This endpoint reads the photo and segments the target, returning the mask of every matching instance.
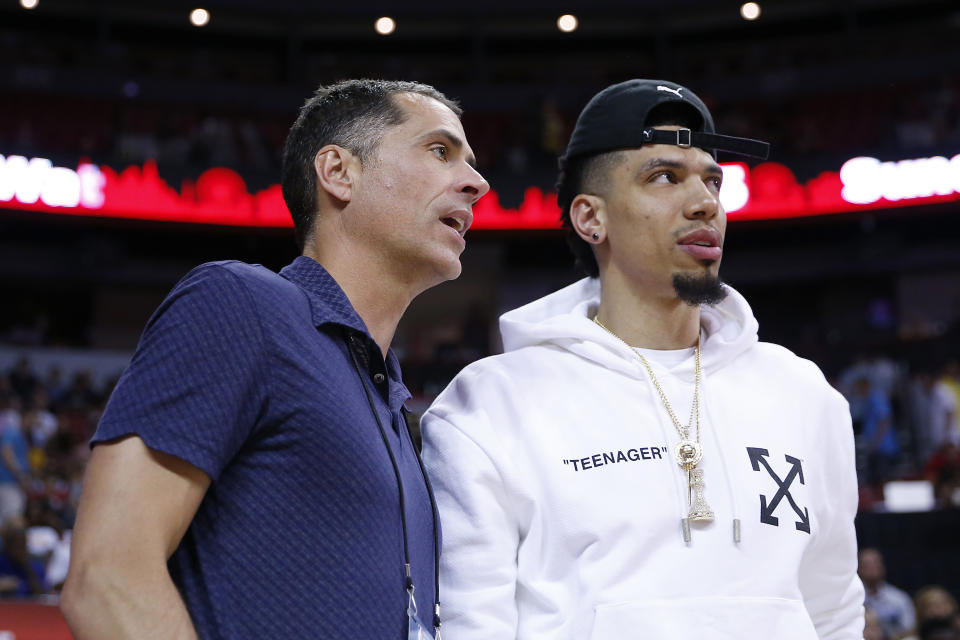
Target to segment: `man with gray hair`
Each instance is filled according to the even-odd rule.
[[[459,107],[430,86],[409,82],[351,80],[320,88],[303,106],[285,144],[281,184],[302,255],[277,274],[260,266],[231,261],[203,264],[181,280],[149,321],[132,362],[115,389],[95,435],[73,539],[73,559],[61,602],[77,640],[111,638],[418,638],[440,625],[435,578],[440,534],[432,494],[404,421],[407,392],[389,342],[409,302],[425,289],[458,276],[473,205],[487,190],[461,126]]]

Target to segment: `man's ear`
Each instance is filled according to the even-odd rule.
[[[319,150],[312,161],[317,180],[317,186],[331,197],[342,202],[348,202],[352,199],[356,167],[359,166],[359,158],[348,150],[337,145],[327,145]]]
[[[605,200],[600,196],[585,194],[578,194],[570,204],[570,216],[573,229],[587,243],[595,245],[604,242],[606,233],[605,224]]]

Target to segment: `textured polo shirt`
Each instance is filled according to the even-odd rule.
[[[429,621],[434,594],[434,553],[433,516],[425,484],[401,411],[409,393],[402,384],[398,362],[391,351],[385,360],[341,288],[317,261],[301,256],[277,274],[261,266],[230,261],[199,265],[180,281],[147,323],[136,353],[112,395],[93,441],[97,444],[135,433],[151,448],[179,457],[207,473],[213,481],[188,531],[169,562],[169,570],[183,596],[201,638],[335,638],[382,639],[406,637],[406,610],[399,492],[395,474],[349,350],[348,337],[353,334],[365,376],[403,479],[413,576],[422,618]]]

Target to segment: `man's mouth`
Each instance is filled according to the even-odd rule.
[[[463,236],[468,229],[472,221],[472,214],[468,211],[457,211],[441,218],[441,222],[455,230],[459,235]]]
[[[463,221],[457,218],[451,217],[446,217],[441,220],[445,225],[452,227],[460,233],[462,233],[464,229],[464,225]]]
[[[719,260],[722,256],[722,239],[719,233],[714,228],[704,227],[686,234],[677,241],[680,248],[695,258],[701,260],[708,260],[712,261]]]

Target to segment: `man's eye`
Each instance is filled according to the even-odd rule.
[[[442,160],[447,160],[448,151],[446,147],[441,145],[430,148],[435,155]]]
[[[718,177],[709,178],[707,182],[717,190],[720,190],[722,183],[722,178]]]
[[[666,171],[662,171],[654,174],[651,178],[651,182],[667,182],[671,183],[676,181],[674,176],[672,172]]]

